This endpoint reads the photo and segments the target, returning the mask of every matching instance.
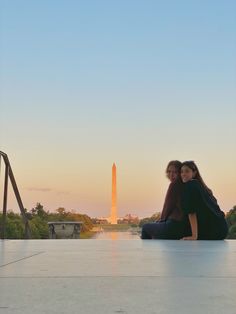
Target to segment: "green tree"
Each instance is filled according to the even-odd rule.
[[[81,228],[81,232],[87,232],[91,230],[93,226],[92,219],[88,216],[83,214],[66,211],[66,209],[62,207],[58,208],[55,213],[50,213],[46,211],[41,203],[37,203],[35,207],[28,212],[25,208],[25,212],[29,221],[31,231],[31,235],[33,239],[45,239],[49,238],[49,234],[48,221],[80,221],[83,223]],[[12,239],[23,239],[25,231],[24,224],[22,219],[21,214],[15,213],[11,211],[7,213],[6,221],[5,238]],[[2,218],[2,214],[0,214],[0,227],[1,229]]]
[[[146,217],[140,220],[139,225],[139,227],[142,227],[144,224],[157,221],[160,219],[161,215],[161,213],[159,212],[154,213],[151,217]]]
[[[41,218],[46,220],[48,215],[48,212],[45,211],[43,205],[40,204],[42,203],[37,203],[34,209],[33,207],[31,211],[32,216],[37,216]]]
[[[49,232],[47,222],[49,213],[45,211],[43,206],[41,203],[37,203],[35,207],[31,209],[31,213],[30,224],[31,234],[32,238],[37,239],[45,239],[49,238]]]
[[[39,239],[45,239],[49,238],[49,230],[48,226],[47,221],[42,218],[39,216],[34,216],[30,222],[30,226],[31,230],[32,238]]]
[[[11,211],[7,213],[6,217],[5,234],[5,238],[8,239],[20,239],[24,238],[24,226],[21,215],[15,213]],[[2,213],[0,216],[0,224],[2,224]]]
[[[231,239],[236,239],[236,224],[232,225],[229,229],[228,237],[226,238]]]
[[[231,226],[235,224],[236,224],[236,206],[234,206],[226,215],[226,219],[227,221],[229,226]]]
[[[66,212],[66,209],[62,207],[59,207],[56,211],[58,215],[58,220],[61,221],[67,220],[68,212]]]
[[[228,224],[229,228],[228,237],[226,238],[231,239],[236,239],[236,206],[234,206],[226,215],[226,220]]]

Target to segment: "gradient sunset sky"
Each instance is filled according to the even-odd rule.
[[[165,167],[170,159],[195,160],[206,183],[213,191],[222,209],[226,212],[236,204],[236,0],[218,1],[180,1],[97,0],[92,1],[68,0],[10,0],[0,0],[0,150],[8,154],[25,207],[31,209],[39,201],[50,211],[60,207],[94,216],[109,216],[111,205],[111,168],[114,161],[117,165],[118,211],[119,216],[130,213],[144,217],[162,209],[168,182],[165,176]],[[8,208],[18,209],[11,191]]]

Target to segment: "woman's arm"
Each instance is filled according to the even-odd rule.
[[[188,215],[191,227],[192,235],[193,236],[184,237],[181,239],[186,240],[197,240],[198,236],[198,226],[196,213],[191,213]]]

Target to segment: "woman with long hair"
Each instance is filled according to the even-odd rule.
[[[179,160],[173,160],[168,163],[166,170],[166,175],[170,182],[169,188],[168,188],[160,220],[156,222],[144,224],[142,229],[141,239],[180,239],[185,235],[185,224],[183,220],[183,213],[181,209],[180,202],[183,184],[180,178],[180,172],[182,164]]]
[[[184,185],[182,195],[181,206],[183,211],[189,220],[190,232],[182,240],[221,240],[226,238],[228,231],[228,227],[225,218],[225,214],[220,208],[215,197],[214,197],[212,192],[204,182],[201,176],[198,168],[194,161],[186,161],[182,163],[181,172],[181,177]]]

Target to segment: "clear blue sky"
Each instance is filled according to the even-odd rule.
[[[236,172],[235,160],[236,150],[236,57],[236,1],[229,1],[97,1],[55,0],[50,1],[0,0],[0,149],[7,152],[13,164],[26,207],[31,208],[39,200],[50,210],[62,206],[84,211],[91,215],[108,215],[110,208],[110,195],[111,167],[113,162],[117,163],[119,193],[118,197],[120,214],[130,212],[144,216],[161,209],[168,182],[164,177],[165,166],[170,159],[195,160],[199,167],[206,182],[212,188],[224,210],[228,210],[235,204]]]

